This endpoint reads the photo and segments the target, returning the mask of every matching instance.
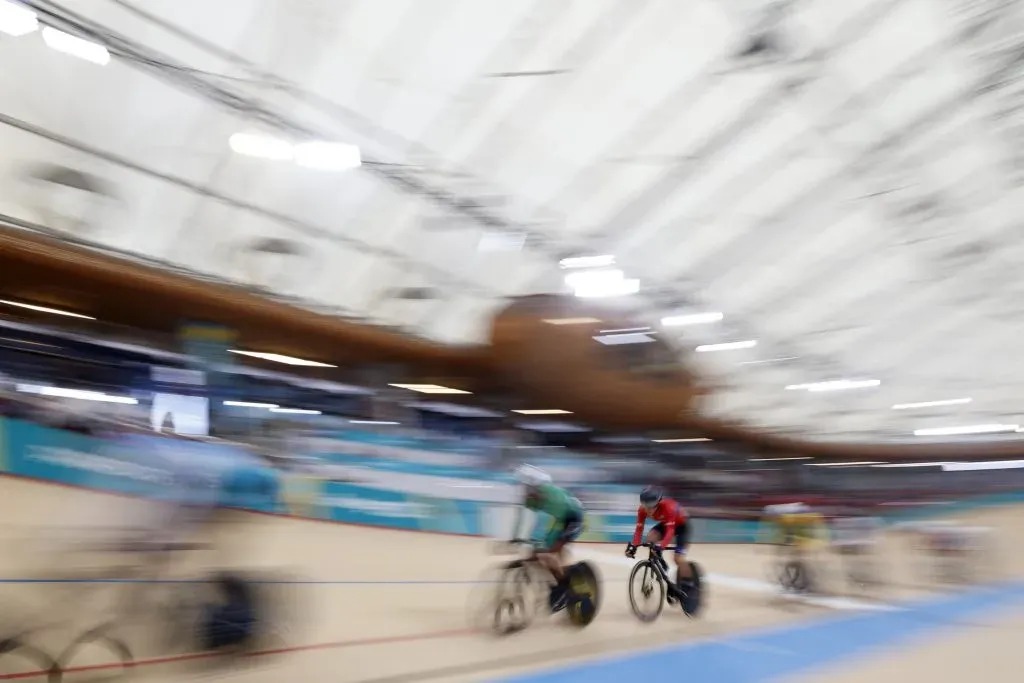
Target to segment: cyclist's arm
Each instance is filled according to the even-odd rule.
[[[638,511],[637,520],[634,534],[631,545],[636,546],[640,544],[647,515],[646,510],[641,506]]]
[[[676,528],[679,515],[679,504],[673,501],[671,504],[666,517],[664,537],[661,539],[660,544],[663,548],[668,547],[675,535]]]
[[[528,507],[525,499],[523,505],[517,507],[511,538],[514,540],[526,537],[520,535],[522,524],[526,509]]]

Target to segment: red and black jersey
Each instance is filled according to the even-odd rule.
[[[664,538],[659,542],[663,547],[668,545],[675,536],[676,527],[686,523],[688,516],[685,508],[673,499],[665,498],[659,502],[650,514],[643,505],[638,509],[637,522],[632,544],[634,546],[640,544],[646,520],[650,517],[657,522],[664,524],[665,529]]]

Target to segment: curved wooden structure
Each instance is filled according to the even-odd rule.
[[[695,409],[698,398],[709,390],[685,367],[631,368],[591,338],[610,323],[559,325],[544,320],[602,316],[577,300],[554,296],[524,297],[496,316],[490,345],[474,347],[444,346],[364,324],[319,315],[267,300],[240,288],[197,281],[25,231],[0,232],[0,298],[16,299],[86,312],[104,320],[170,332],[182,320],[219,321],[237,330],[243,342],[262,349],[342,363],[393,363],[411,367],[420,377],[459,383],[510,386],[539,406],[566,409],[598,426],[635,430],[677,429],[720,440],[741,443],[764,452],[851,460],[1024,458],[1024,443],[835,444],[795,440],[703,417]]]

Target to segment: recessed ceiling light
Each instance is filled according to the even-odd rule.
[[[668,327],[707,324],[718,322],[724,319],[724,315],[719,312],[709,312],[707,313],[699,313],[666,317],[661,320],[662,325]]]
[[[278,407],[271,409],[271,412],[277,413],[294,414],[321,415],[323,411],[309,409],[289,408],[282,408]]]
[[[652,343],[657,340],[648,333],[624,333],[616,334],[598,335],[591,337],[596,341],[604,345],[616,345],[639,344]]]
[[[42,37],[46,45],[53,50],[102,66],[108,64],[110,60],[110,54],[106,47],[100,44],[92,42],[47,26],[42,29]]]
[[[374,420],[360,420],[354,419],[349,421],[350,424],[367,425],[379,425],[384,426],[399,425],[400,423],[396,421]]]
[[[611,255],[598,255],[596,256],[588,256],[567,258],[560,260],[560,266],[567,269],[574,268],[582,268],[605,267],[615,264],[615,257]]]
[[[259,352],[230,349],[231,353],[294,366],[319,367],[337,367],[336,365],[287,356],[282,354]]]
[[[223,401],[223,405],[227,406],[256,408],[269,409],[279,408],[277,404],[257,402],[225,400],[227,401]]]
[[[542,321],[545,323],[555,325],[566,325],[589,324],[597,324],[601,323],[601,320],[591,317],[580,317],[576,318],[567,318],[545,319]]]
[[[972,398],[959,398],[953,399],[931,401],[899,404],[893,405],[892,409],[897,410],[901,410],[956,405],[971,403]]]
[[[655,443],[680,443],[703,442],[708,442],[712,440],[709,438],[680,438],[678,439],[653,439],[652,442]]]
[[[76,318],[91,320],[96,320],[95,317],[54,308],[19,302],[8,300],[0,300],[0,304],[27,309],[35,311]]]
[[[524,415],[565,415],[572,414],[571,411],[561,410],[563,409],[522,409],[520,410],[512,410],[512,412]]]
[[[920,429],[914,431],[914,435],[919,436],[946,436],[980,434],[1008,432],[1016,432],[1020,427],[1016,424],[980,424],[978,425],[973,425],[953,427]]]
[[[0,32],[15,37],[26,35],[35,32],[39,28],[38,18],[35,12],[17,3],[6,0],[0,0]]]
[[[880,380],[872,379],[864,380],[836,380],[801,384],[789,385],[784,388],[787,390],[805,390],[811,392],[826,392],[848,390],[877,387],[881,384]]]
[[[433,384],[399,384],[390,384],[387,386],[428,394],[471,394],[471,392]]]
[[[711,352],[726,351],[752,348],[757,345],[757,340],[744,340],[742,341],[728,342],[722,343],[701,345],[696,347],[696,352]]]

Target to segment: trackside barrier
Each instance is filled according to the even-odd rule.
[[[195,479],[221,483],[208,488],[221,504],[246,509],[354,524],[453,534],[506,537],[511,533],[515,513],[514,498],[506,491],[496,496],[495,488],[509,488],[502,477],[475,480],[457,476],[444,478],[408,474],[402,466],[375,470],[369,460],[360,460],[358,467],[390,475],[375,482],[336,482],[316,474],[291,474],[272,469],[241,447],[168,438],[159,435],[133,434],[100,438],[49,428],[29,422],[0,418],[0,471],[13,475],[107,492],[159,499],[179,495],[169,472],[189,472]],[[692,541],[700,543],[757,543],[760,539],[761,523],[751,520],[697,518],[692,521]],[[636,515],[596,510],[588,514],[582,541],[625,543],[632,537]],[[882,516],[892,522],[986,507],[1024,502],[1023,491],[929,507]],[[388,489],[386,481],[404,476],[420,476],[422,486],[406,486],[404,490]],[[442,466],[449,475],[457,473]]]

